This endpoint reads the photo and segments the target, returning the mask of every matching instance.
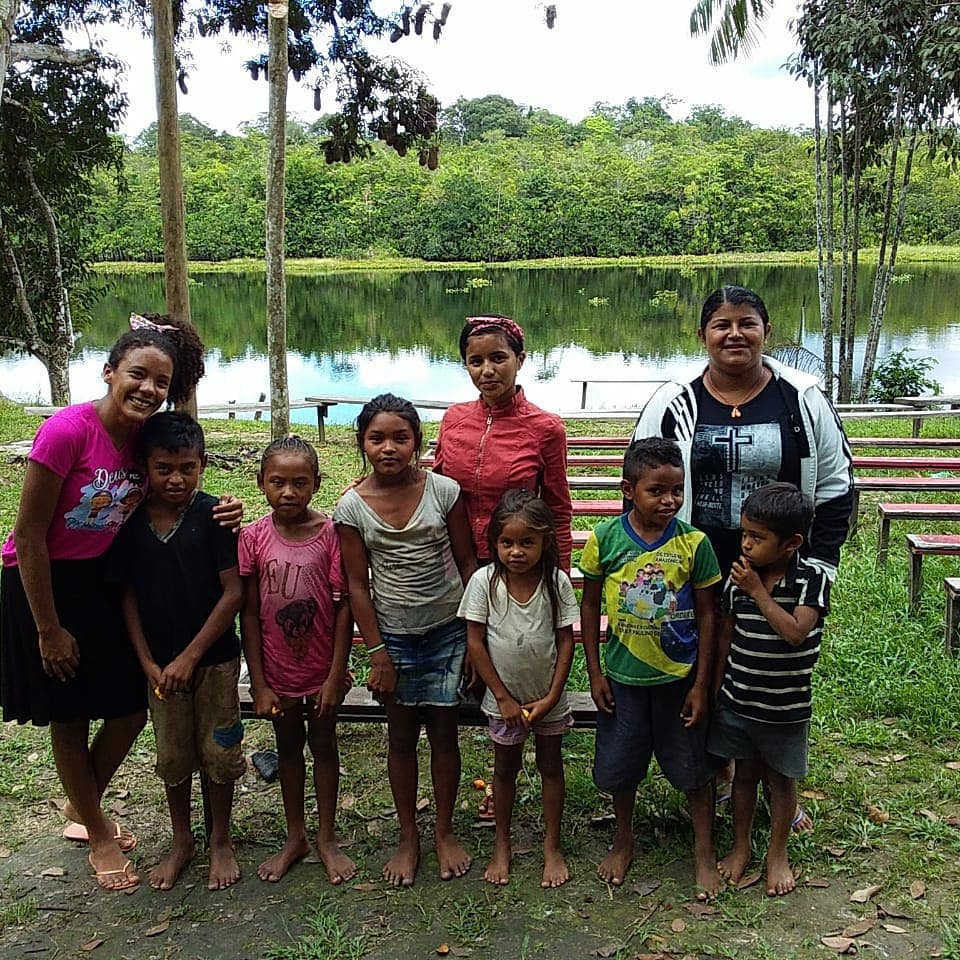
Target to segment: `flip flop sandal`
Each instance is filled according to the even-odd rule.
[[[492,787],[488,785],[485,789],[484,796],[480,802],[478,810],[478,817],[482,820],[495,820],[495,814],[494,799]]]
[[[80,844],[84,844],[89,842],[88,830],[84,824],[72,822],[63,829],[62,838]],[[129,854],[137,845],[137,837],[132,832],[123,830],[119,822],[114,822],[115,828],[115,838],[121,851]]]
[[[136,888],[140,883],[140,878],[135,872],[131,875],[130,871],[133,866],[131,860],[126,860],[122,868],[110,870],[97,870],[93,862],[92,853],[88,855],[88,862],[93,870],[96,881],[100,888],[109,892],[121,892]],[[122,877],[118,883],[110,883],[107,878]]]
[[[801,804],[797,804],[795,815],[791,822],[791,827],[792,831],[799,834],[806,833],[813,833],[812,820]],[[810,820],[812,826],[808,827],[802,827],[801,823],[806,819]]]

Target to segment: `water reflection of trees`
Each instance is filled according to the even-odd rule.
[[[332,362],[336,378],[351,378],[356,370],[348,355],[362,350],[395,354],[411,348],[424,351],[432,360],[457,360],[457,335],[466,315],[491,312],[515,316],[526,328],[530,349],[541,356],[554,349],[576,344],[596,355],[620,354],[627,358],[665,359],[701,353],[696,334],[702,298],[721,283],[742,283],[759,291],[767,302],[778,340],[794,340],[798,333],[802,300],[806,300],[808,333],[815,328],[818,314],[814,268],[754,265],[700,268],[559,268],[532,270],[492,269],[482,272],[493,284],[461,293],[467,279],[482,271],[354,272],[307,277],[288,276],[289,349],[310,358]],[[266,351],[264,278],[260,272],[197,274],[198,283],[191,289],[194,317],[208,346],[217,346],[226,360]],[[912,281],[894,286],[886,327],[888,333],[942,329],[955,321],[955,304],[960,296],[960,270],[947,264],[909,265]],[[117,337],[131,311],[163,310],[162,276],[116,276],[85,335],[85,345],[106,348]],[[677,291],[677,304],[654,306],[650,301],[662,290]],[[861,283],[864,316],[871,283]],[[592,298],[605,298],[606,305],[591,305]]]

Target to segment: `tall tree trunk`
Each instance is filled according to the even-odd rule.
[[[845,377],[847,386],[843,397],[844,401],[851,401],[853,394],[854,353],[858,313],[858,283],[859,251],[861,231],[862,181],[862,126],[858,107],[854,119],[853,176],[853,187],[851,199],[852,219],[851,224],[848,317],[846,332],[847,340],[845,358],[846,362]]]
[[[4,89],[6,72],[10,65],[10,48],[12,41],[14,24],[19,10],[20,0],[0,0],[0,100],[2,100]]]
[[[826,85],[827,132],[825,146],[821,113],[821,101],[824,85],[815,66],[814,70],[815,202],[818,265],[817,270],[824,366],[824,383],[827,396],[833,398],[833,274],[834,264],[833,231],[834,222],[832,181],[833,169],[832,115],[831,86],[828,78]]]
[[[182,320],[191,321],[188,278],[177,88],[177,71],[175,51],[175,29],[172,0],[151,0],[153,20],[153,44],[158,126],[157,141],[164,251],[165,299],[167,314]],[[197,412],[196,395],[192,392],[180,407],[195,418]]]
[[[841,289],[838,357],[838,385],[837,400],[842,401],[849,400],[849,385],[847,357],[847,337],[850,266],[850,209],[848,160],[846,147],[849,130],[847,112],[846,97],[840,97],[840,147],[841,183]]]
[[[286,348],[286,299],[284,258],[285,252],[285,175],[286,109],[288,70],[287,26],[287,5],[285,1],[269,4],[269,70],[268,155],[266,213],[266,256],[267,336],[270,382],[271,412],[271,435],[275,440],[289,434],[290,422]]]
[[[861,393],[865,398],[868,394],[874,371],[879,340],[887,306],[889,290],[895,268],[900,238],[902,233],[905,216],[906,201],[912,176],[912,166],[918,139],[918,130],[913,128],[907,149],[899,191],[897,213],[890,232],[890,250],[889,259],[884,269],[882,284],[875,284],[874,299],[872,306],[861,379],[861,383],[865,385]],[[880,264],[878,264],[878,281],[880,277]]]

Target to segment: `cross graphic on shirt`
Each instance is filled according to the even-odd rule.
[[[753,444],[753,436],[741,436],[735,427],[729,427],[725,435],[717,435],[713,437],[712,443],[720,447],[725,447],[724,456],[729,469],[735,472],[740,469],[740,447]]]

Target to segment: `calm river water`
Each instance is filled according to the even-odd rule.
[[[704,361],[696,335],[700,303],[709,292],[724,282],[742,283],[759,291],[769,307],[776,342],[796,342],[822,356],[814,267],[761,266],[691,269],[614,268],[345,273],[288,279],[288,334],[290,397],[322,394],[367,397],[387,390],[416,399],[470,399],[474,394],[458,357],[456,339],[465,315],[500,312],[517,318],[528,334],[528,357],[520,376],[529,396],[547,409],[570,410],[580,405],[580,378],[641,380],[692,377]],[[192,313],[207,347],[207,374],[197,391],[200,404],[255,401],[268,387],[263,274],[197,274],[192,291]],[[909,264],[910,281],[893,285],[879,356],[904,348],[937,361],[932,374],[949,394],[960,392],[960,264]],[[70,369],[74,401],[101,395],[100,373],[109,346],[124,329],[130,311],[163,311],[162,276],[110,278],[110,292],[97,306]],[[48,399],[46,376],[39,362],[27,357],[0,356],[0,390],[22,401]],[[628,383],[590,386],[588,407],[637,406],[652,388]],[[358,407],[342,404],[331,411],[332,422],[352,422]],[[861,314],[866,316],[873,274],[863,272]],[[313,411],[296,411],[301,421],[313,420]],[[801,331],[802,304],[806,303],[807,331]]]

